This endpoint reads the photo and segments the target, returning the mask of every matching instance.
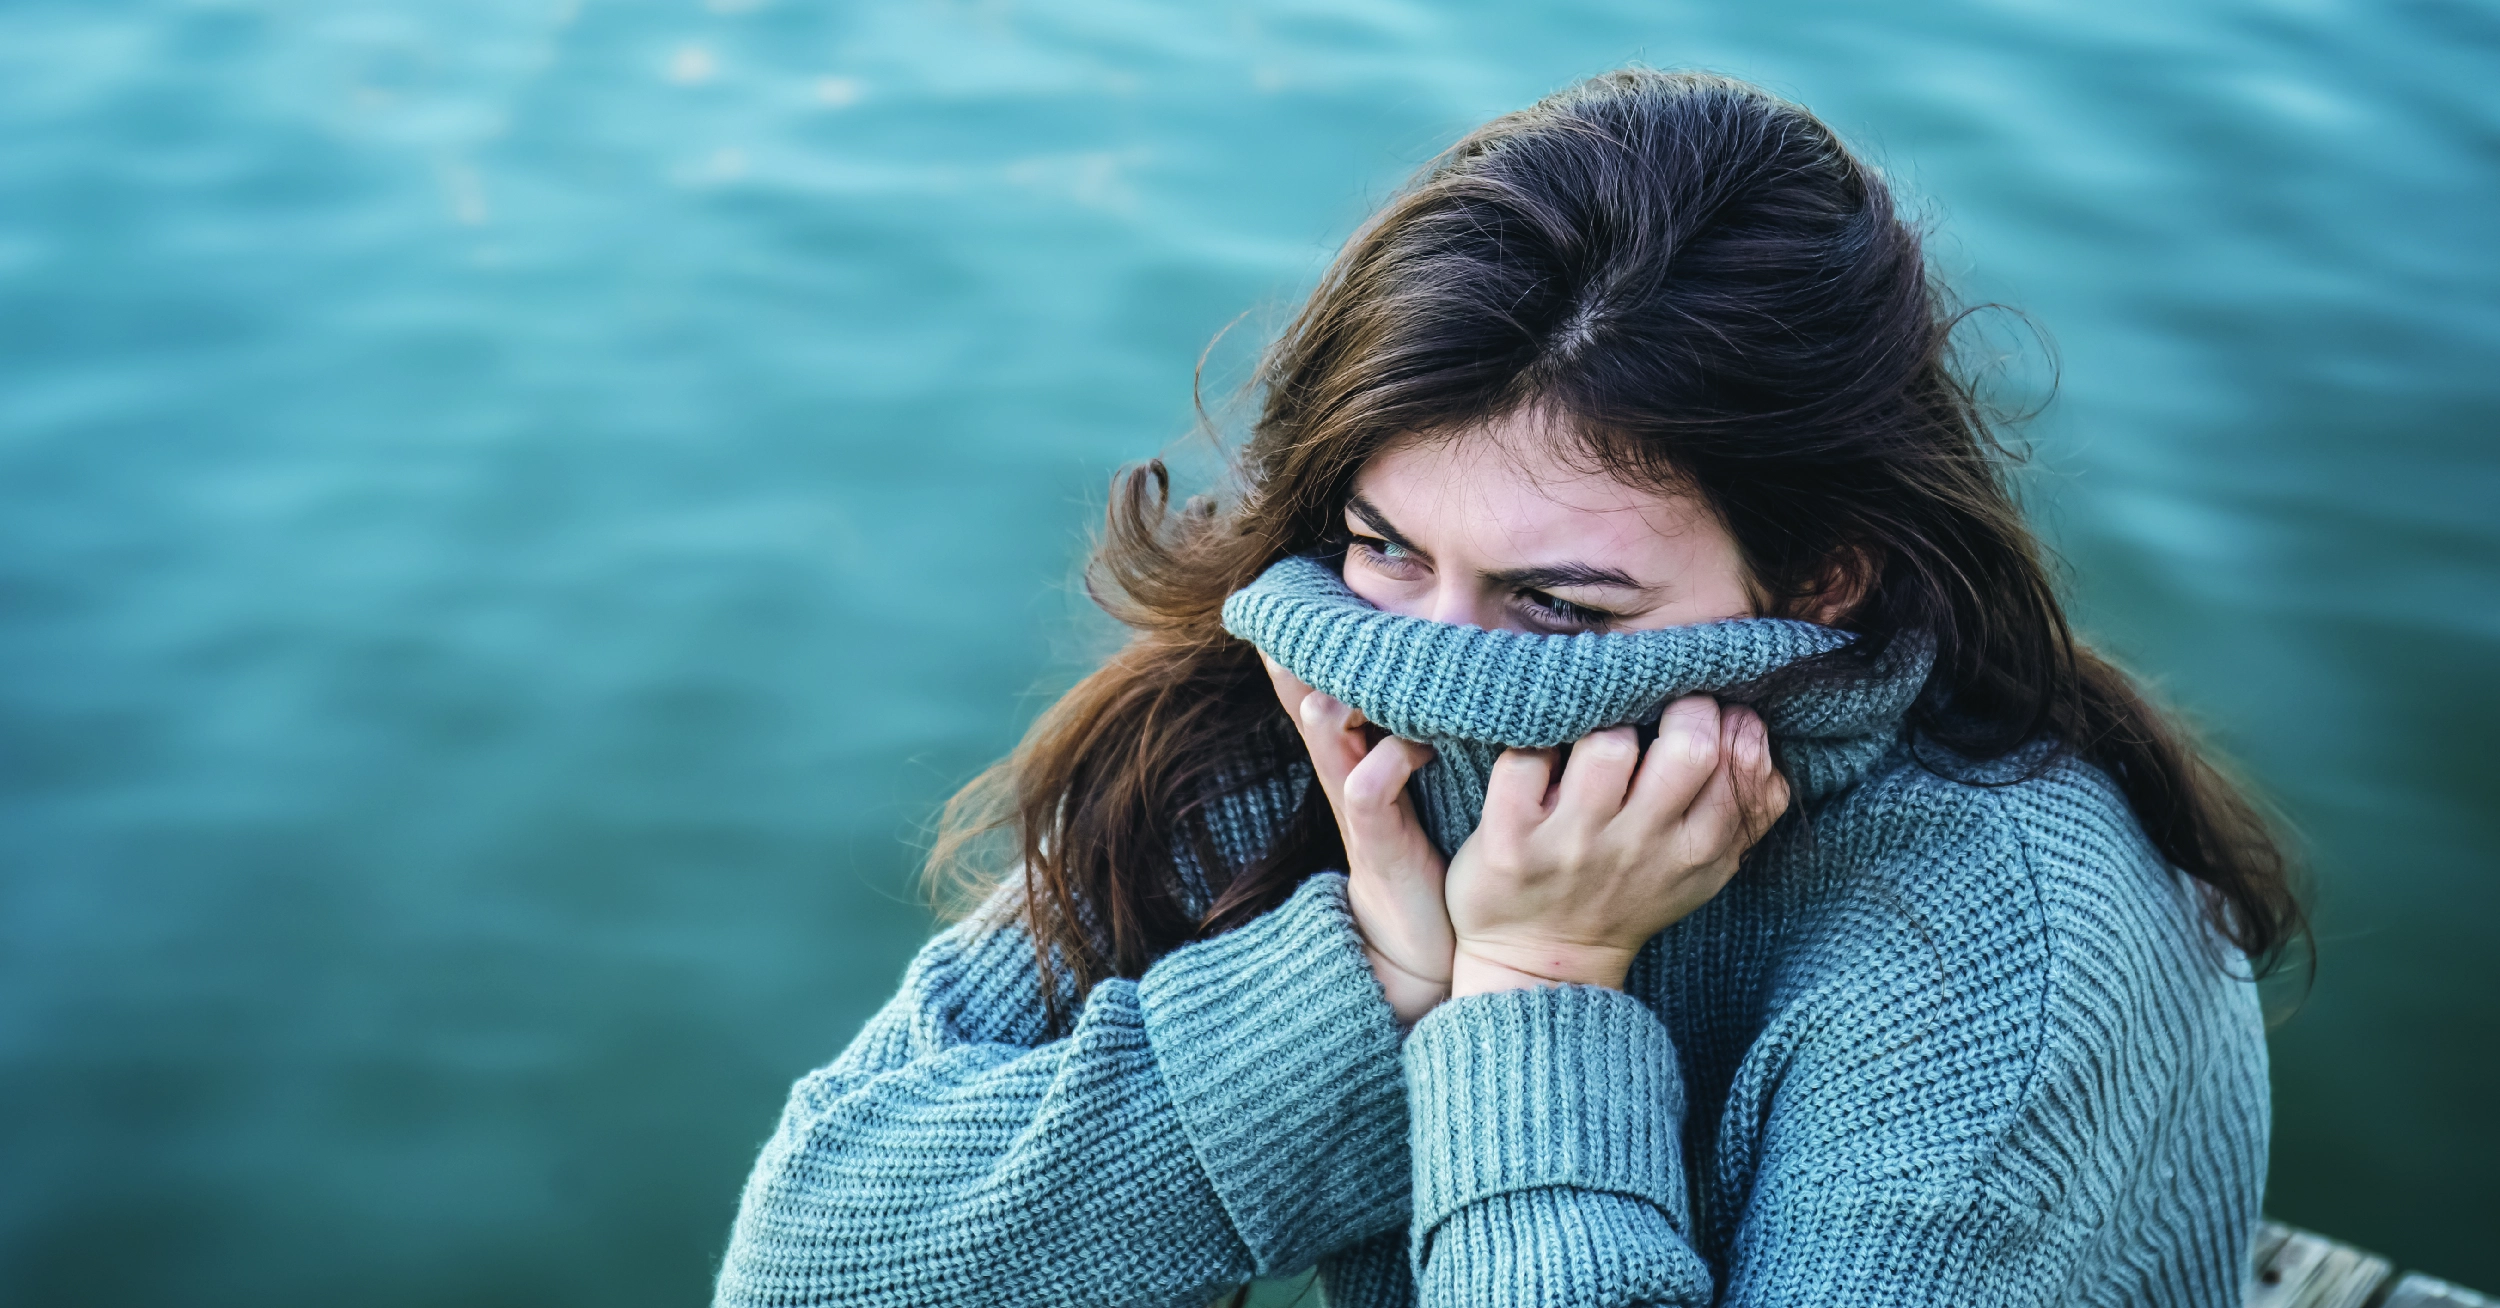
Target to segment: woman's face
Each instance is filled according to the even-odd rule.
[[[1644,630],[1748,616],[1756,613],[1735,542],[1708,507],[1694,496],[1630,485],[1607,474],[1576,467],[1533,415],[1526,414],[1455,438],[1411,439],[1390,445],[1360,469],[1344,518],[1351,540],[1343,575],[1353,592],[1382,610],[1440,622],[1539,633]]]

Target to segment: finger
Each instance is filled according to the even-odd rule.
[[[1548,749],[1513,749],[1504,751],[1495,761],[1488,780],[1482,823],[1488,829],[1507,832],[1525,832],[1540,823],[1546,814],[1546,797],[1557,753]]]
[[[1394,807],[1414,771],[1434,755],[1430,746],[1392,736],[1383,739],[1367,753],[1347,777],[1346,799],[1351,807],[1384,809]]]
[[[1575,744],[1564,770],[1555,811],[1603,824],[1621,810],[1641,754],[1635,731],[1629,727],[1617,727],[1594,732]]]
[[[1748,847],[1762,839],[1787,811],[1792,799],[1792,790],[1786,778],[1774,769],[1764,784],[1761,795],[1745,804],[1747,824],[1746,841]]]
[[[1745,852],[1760,840],[1785,811],[1790,797],[1789,785],[1771,759],[1766,729],[1750,714],[1729,714],[1724,764],[1696,799],[1683,822],[1676,827],[1670,844],[1682,864],[1718,868],[1717,885],[1733,876]]]
[[[1262,650],[1259,656],[1281,706],[1303,740],[1333,806],[1344,775],[1354,760],[1346,755],[1339,742],[1334,740],[1337,714],[1330,710],[1328,702],[1313,704],[1314,689]],[[1306,705],[1314,711],[1306,717]]]
[[[1279,701],[1289,717],[1298,720],[1301,705],[1313,689],[1274,659],[1261,652],[1260,657]]]
[[[1296,721],[1321,783],[1332,804],[1342,807],[1343,782],[1368,751],[1370,745],[1361,732],[1360,717],[1353,708],[1316,689],[1303,698]]]
[[[1314,688],[1272,658],[1261,652],[1260,657],[1268,673],[1272,686],[1289,715],[1299,723],[1301,708],[1315,692]],[[1358,710],[1347,709],[1352,715],[1349,725],[1359,727],[1368,722]]]
[[[1396,737],[1387,737],[1376,746],[1348,773],[1344,788],[1344,810],[1349,836],[1361,844],[1384,850],[1420,832],[1405,789],[1414,772],[1434,755],[1430,746]]]
[[[1677,825],[1673,844],[1682,863],[1696,866],[1716,862],[1736,845],[1741,834],[1742,812],[1736,796],[1734,769],[1723,767],[1713,771]]]
[[[1760,838],[1785,811],[1791,795],[1786,778],[1779,772],[1773,759],[1764,722],[1750,709],[1739,708],[1729,713],[1735,720],[1729,739],[1729,757],[1732,762],[1735,796],[1743,818],[1743,839],[1748,846]]]
[[[1662,829],[1684,816],[1719,767],[1723,715],[1715,701],[1705,696],[1688,696],[1669,705],[1662,715],[1658,735],[1646,752],[1624,809],[1649,826]]]

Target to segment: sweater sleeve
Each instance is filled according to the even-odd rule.
[[[1627,1308],[1631,1305],[1870,1308],[1881,1305],[2049,1304],[2066,1269],[2037,1242],[2039,1209],[2004,1202],[1976,1183],[1968,1166],[1934,1167],[1936,1117],[1980,1117],[1961,1126],[1974,1140],[1997,1128],[2002,1097],[1973,1096],[1873,1058],[1800,1101],[1774,1107],[1750,1198],[1717,1268],[1698,1252],[1681,1143],[1685,1102],[1676,1049],[1665,1027],[1641,1000],[1614,990],[1564,986],[1477,996],[1446,1003],[1420,1023],[1407,1045],[1415,1198],[1411,1258],[1423,1308]],[[1909,1115],[1886,1111],[1887,1102],[1921,1104]]]
[[[1404,1094],[1395,1021],[1362,959],[1337,875],[1312,877],[1287,904],[1234,932],[1172,952],[1136,981],[1105,981],[1088,995],[1067,1037],[1037,1043],[1030,941],[1018,931],[957,929],[924,948],[902,989],[835,1063],[799,1081],[747,1184],[716,1290],[717,1305],[1201,1304],[1222,1287],[1308,1267],[1323,1255],[1396,1227],[1408,1213]]]
[[[1446,1002],[1418,1024],[1404,1051],[1411,1104],[1415,1208],[1411,1233],[1414,1274],[1422,1306],[1574,1308],[1643,1304],[1702,1305],[1712,1301],[1710,1270],[1692,1249],[1680,1140],[1685,1098],[1673,1044],[1665,1028],[1639,1000],[1616,990],[1572,986],[1500,992]]]

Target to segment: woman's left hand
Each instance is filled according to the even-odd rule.
[[[1401,1025],[1410,1027],[1448,994],[1453,938],[1443,899],[1444,860],[1424,834],[1405,789],[1409,776],[1433,754],[1429,746],[1376,732],[1355,709],[1305,684],[1275,661],[1262,656],[1279,701],[1298,728],[1339,829],[1347,855],[1348,901],[1372,970]]]

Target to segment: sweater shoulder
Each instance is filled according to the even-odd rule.
[[[2162,860],[2116,784],[2096,766],[2071,756],[2016,758],[1971,766],[1926,767],[1903,753],[1808,824],[1807,844],[1832,910],[1814,915],[1855,937],[1855,944],[1834,940],[1844,954],[1884,953],[1926,975],[1991,980],[1995,988],[2039,996],[2043,1024],[2057,1025],[2105,1000],[2152,985],[2244,974],[2244,965],[2204,922],[2196,886]],[[1890,933],[1863,932],[1868,913],[1896,924]]]
[[[2264,1109],[2262,1032],[2244,966],[2204,923],[2194,885],[2163,863],[2112,780],[2071,756],[1940,772],[1902,758],[1824,813],[1828,910],[1811,935],[1841,960],[1794,996],[1819,1026],[1844,1016],[1865,1038],[1851,1057],[1919,1063],[1890,1070],[1953,1084],[1952,1130],[1969,1175],[2022,1207],[2065,1208],[2087,1190],[2097,1210],[2116,1203],[2112,1170],[2175,1128],[2239,1138]],[[2173,1126],[2158,1120],[2163,1104],[2200,1120]]]
[[[1902,1075],[1934,1075],[1936,1050],[1950,1048],[1965,1114],[2006,1123],[2054,1074],[2050,1061],[2090,1061],[2115,1040],[2142,1034],[2090,1021],[2148,987],[2171,986],[2201,970],[2222,976],[2221,960],[2193,910],[2194,898],[2154,852],[2115,786],[2093,766],[2068,758],[1974,775],[1925,768],[1902,754],[1852,790],[1775,835],[1754,882],[1694,934],[1745,934],[1748,924],[1774,933],[1764,1004],[1777,1041],[1863,1070],[1871,1059]],[[1724,966],[1735,958],[1704,945]]]
[[[1929,767],[1902,750],[1881,770],[1806,823],[1815,861],[1837,873],[1835,890],[1884,898],[1938,930],[1925,933],[1935,943],[1982,949],[1994,941],[2084,935],[2163,938],[2179,934],[2178,914],[2077,916],[2073,908],[2088,901],[2175,904],[2185,900],[2179,878],[2160,858],[2119,789],[2101,770],[2075,757],[2023,756],[1975,765],[1956,759]]]

